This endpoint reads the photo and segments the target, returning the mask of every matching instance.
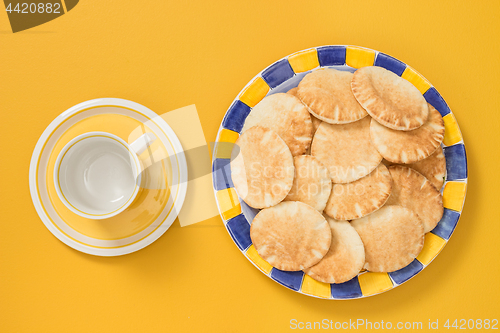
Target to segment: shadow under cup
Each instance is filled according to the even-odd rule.
[[[121,139],[105,135],[94,134],[81,138],[70,144],[68,148],[63,150],[60,162],[55,174],[56,188],[61,199],[71,210],[82,216],[95,219],[106,218],[114,215],[125,209],[134,199],[139,189],[140,179],[138,173],[140,169],[138,158]]]

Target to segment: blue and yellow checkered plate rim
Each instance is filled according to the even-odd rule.
[[[467,161],[464,143],[458,124],[451,110],[443,98],[432,84],[413,68],[398,60],[384,53],[362,47],[342,45],[329,45],[299,51],[281,59],[270,65],[251,80],[238,95],[227,111],[218,132],[214,149],[212,169],[214,191],[220,214],[226,229],[237,246],[247,259],[266,275],[280,284],[299,293],[315,297],[329,299],[354,299],[375,295],[392,289],[414,277],[433,260],[448,242],[457,224],[463,208],[467,185]],[[443,118],[445,126],[445,135],[442,146],[446,159],[446,175],[444,185],[442,189],[444,212],[442,219],[434,229],[425,236],[424,248],[415,260],[407,266],[397,271],[389,273],[362,272],[351,280],[341,284],[327,284],[316,281],[302,271],[294,272],[281,271],[273,267],[259,256],[250,238],[250,224],[258,211],[248,206],[238,196],[232,183],[229,163],[232,147],[239,136],[246,118],[253,107],[268,95],[287,91],[296,86],[306,74],[319,68],[327,67],[353,71],[364,66],[380,66],[391,71],[412,83],[423,95],[425,99],[439,111]]]

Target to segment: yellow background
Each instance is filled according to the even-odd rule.
[[[55,20],[25,32],[11,34],[6,12],[0,12],[0,134],[1,138],[0,247],[0,332],[107,332],[214,331],[219,332],[288,330],[290,320],[313,321],[325,318],[337,321],[360,318],[376,321],[422,321],[425,327],[429,319],[439,319],[441,326],[446,319],[499,319],[499,206],[500,60],[500,1],[317,1],[287,1],[272,3],[268,1],[154,1],[82,0],[71,12]],[[453,237],[435,261],[414,279],[387,293],[361,300],[330,301],[311,298],[288,290],[263,275],[237,249],[218,217],[182,229],[177,221],[159,240],[139,252],[122,257],[102,258],[79,253],[60,242],[43,226],[31,202],[28,185],[29,162],[35,143],[45,128],[59,113],[80,102],[98,97],[119,97],[133,100],[161,113],[194,103],[198,109],[207,141],[213,141],[225,111],[241,88],[256,74],[275,60],[299,50],[326,44],[352,44],[379,50],[398,58],[418,70],[440,91],[454,112],[465,139],[469,165],[469,185],[464,211]]]

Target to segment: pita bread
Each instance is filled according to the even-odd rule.
[[[314,134],[321,123],[322,121],[314,116],[311,112],[307,106],[306,107],[310,113],[313,129],[313,136]],[[296,87],[291,89],[290,89],[287,93],[292,95],[300,99],[298,95],[298,87]]]
[[[424,176],[439,190],[441,189],[444,183],[444,178],[446,174],[446,162],[442,147],[440,145],[434,153],[430,156],[416,163],[403,165],[411,168],[422,174]],[[396,164],[383,159],[382,163],[388,167]]]
[[[426,102],[419,90],[408,81],[400,77],[394,73],[381,67],[373,66],[367,66],[359,69],[354,73],[351,84],[352,91],[357,101],[361,104],[371,117],[381,124],[392,129],[406,131],[415,129],[424,124],[428,116],[428,107]]]
[[[323,122],[319,127],[315,134],[311,148],[311,154],[319,159],[330,172],[330,176],[334,183],[349,183],[361,178],[369,174],[380,164],[382,157],[372,144],[370,140],[369,130],[371,118],[367,117],[353,123],[334,125]]]
[[[430,156],[437,148],[441,143],[444,137],[444,122],[439,112],[429,104],[429,116],[427,120],[423,125],[416,129],[411,131],[400,131],[391,129],[384,126],[372,119],[370,130],[370,134],[372,142],[382,156],[389,161],[395,163],[402,163],[409,164],[417,162]]]
[[[390,165],[394,165],[394,163],[390,162],[385,159],[383,159],[381,163],[385,165],[387,167],[392,166]]]
[[[343,124],[353,122],[361,119],[367,116],[367,113],[354,97],[350,85],[353,74],[346,71],[340,71],[329,68],[314,71],[306,75],[299,84],[298,89],[298,95],[302,102],[308,106],[309,110],[314,116],[323,121],[332,124]]]
[[[345,184],[334,184],[324,212],[325,214],[338,220],[350,220],[360,218],[377,210],[385,204],[390,194],[392,186],[392,178],[387,168],[381,163],[377,168],[368,175],[351,183]]]
[[[443,187],[444,179],[446,172],[446,162],[445,157],[443,153],[443,150],[440,145],[433,154],[426,158],[418,162],[412,164],[406,165],[415,170],[427,178],[436,189],[439,190]]]
[[[411,210],[400,206],[385,206],[377,211],[360,219],[354,220],[350,223],[358,233],[365,247],[365,262],[364,266],[368,271],[377,272],[390,272],[398,270],[410,264],[417,256],[423,248],[424,240],[424,230],[422,222]]]
[[[301,155],[305,154],[309,147],[312,139],[313,131],[310,115],[303,103],[297,98],[289,94],[281,93],[277,93],[272,95],[267,96],[254,107],[246,119],[241,133],[243,133],[250,128],[257,125],[269,128],[277,133],[285,142],[288,146],[293,156]]]
[[[293,157],[288,147],[282,139],[273,131],[267,128],[259,126],[256,126],[249,129],[240,136],[236,142],[232,152],[231,161],[231,174],[233,183],[238,194],[249,206],[256,208],[263,208],[275,205],[283,200],[291,189],[293,181],[294,175]]]
[[[407,208],[411,210],[420,218],[423,223],[425,232],[429,232],[435,227],[442,217],[444,211],[441,193],[422,175],[416,171],[410,168],[402,166],[392,166],[388,168],[393,180],[393,186],[391,194],[386,205],[399,205]]]
[[[324,210],[332,188],[332,183],[327,169],[315,157],[308,155],[294,156],[295,176],[292,187],[284,201],[299,201],[308,204],[320,212]]]
[[[322,122],[321,120],[315,117],[311,114],[311,118],[313,127],[313,136],[314,134]]]
[[[298,87],[294,87],[296,88],[293,88],[287,91],[287,93],[292,95],[298,98]]]
[[[321,261],[315,265],[303,271],[315,280],[326,283],[342,283],[350,280],[358,274],[363,267],[365,260],[365,252],[363,244],[358,234],[348,221],[336,221],[330,217],[326,217],[332,233],[332,239],[329,251]]]
[[[320,261],[329,250],[332,236],[329,226],[324,217],[317,211],[310,206],[301,202],[287,201],[272,207],[261,210],[255,217],[251,225],[250,233],[251,239],[259,255],[271,265],[281,270],[288,271],[296,271],[305,269],[314,265]]]

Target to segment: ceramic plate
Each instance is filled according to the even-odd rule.
[[[46,227],[60,240],[74,249],[94,255],[111,256],[122,255],[136,251],[150,244],[161,236],[172,224],[181,208],[185,197],[187,184],[187,166],[181,145],[175,134],[162,118],[147,108],[136,103],[120,99],[105,98],[88,101],[77,105],[64,112],[51,123],[41,136],[35,148],[30,165],[30,189],[35,208]],[[79,135],[90,131],[100,131],[112,133],[130,144],[144,133],[153,133],[158,139],[144,152],[139,156],[144,168],[141,179],[140,190],[134,202],[125,210],[116,216],[103,220],[93,220],[82,217],[69,210],[61,201],[56,192],[53,177],[54,165],[59,153],[68,142]]]
[[[315,297],[330,299],[352,299],[365,297],[381,293],[394,288],[415,276],[432,261],[447,243],[455,228],[460,216],[465,198],[467,183],[467,162],[465,148],[460,129],[450,108],[433,85],[414,69],[402,62],[384,53],[361,47],[336,45],[317,47],[297,52],[277,61],[262,71],[249,82],[238,95],[227,111],[218,132],[213,161],[213,185],[221,217],[228,232],[239,249],[250,262],[266,275],[283,286],[300,293]],[[340,284],[329,284],[318,282],[302,272],[286,272],[274,268],[259,256],[250,238],[250,224],[258,211],[245,204],[238,196],[233,186],[229,164],[232,146],[239,136],[246,118],[253,107],[266,96],[276,93],[286,92],[297,85],[306,74],[318,68],[327,67],[353,72],[358,68],[373,65],[383,67],[408,80],[423,94],[424,98],[440,112],[445,124],[445,135],[443,143],[447,171],[444,185],[442,189],[444,210],[443,217],[434,230],[426,234],[424,248],[417,258],[405,268],[391,273],[362,272],[350,281]]]

